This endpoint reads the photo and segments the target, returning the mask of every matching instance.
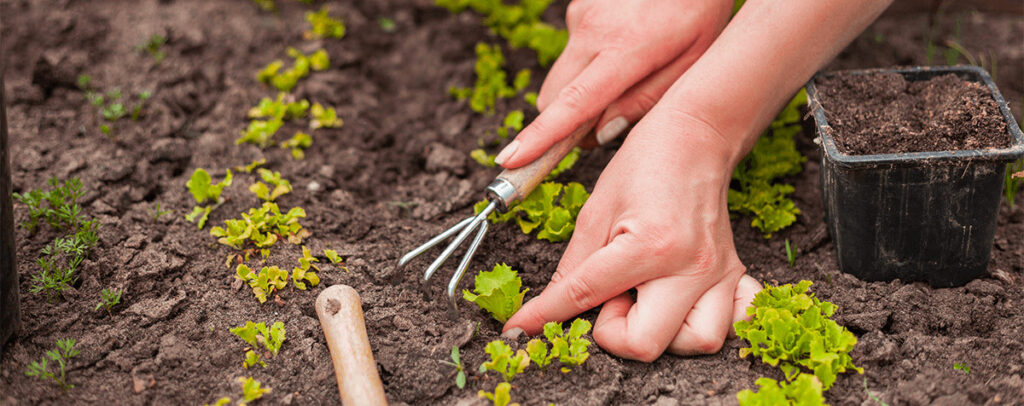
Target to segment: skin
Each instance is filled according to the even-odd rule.
[[[549,285],[506,323],[505,334],[539,334],[546,321],[563,321],[601,304],[593,333],[596,343],[608,352],[629,359],[653,361],[666,351],[684,355],[716,353],[760,286],[745,273],[734,246],[726,202],[731,171],[749,150],[757,137],[794,93],[887,7],[888,0],[798,0],[782,3],[771,0],[749,0],[722,31],[731,4],[716,0],[698,1],[682,5],[677,1],[618,2],[607,0],[577,0],[571,4],[567,18],[571,41],[545,81],[539,103],[543,113],[498,155],[504,168],[515,168],[529,163],[581,123],[600,114],[596,138],[606,142],[615,136],[607,128],[618,116],[635,125],[602,174],[577,220],[576,230]]]

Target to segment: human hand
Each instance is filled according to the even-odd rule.
[[[605,112],[596,123],[596,136],[589,136],[584,145],[603,144],[613,139],[638,120],[651,108],[671,85],[710,45],[728,20],[733,4],[732,0],[697,0],[686,2],[671,0],[618,1],[614,0],[574,0],[568,8],[566,21],[570,36],[565,49],[546,77],[538,97],[539,116],[518,135],[496,158],[496,162],[507,168],[516,168],[534,160],[556,142],[564,138],[584,122]]]
[[[573,236],[549,285],[535,298],[524,305],[505,325],[505,331],[520,328],[530,335],[541,333],[544,322],[563,321],[604,302],[592,333],[597,344],[608,352],[629,359],[652,361],[666,351],[685,355],[718,352],[734,321],[745,318],[745,309],[761,285],[747,275],[735,251],[726,203],[729,179],[741,151],[701,121],[682,114],[660,112],[657,107],[635,127],[599,179],[590,198],[579,214]],[[636,301],[628,292],[636,288]]]

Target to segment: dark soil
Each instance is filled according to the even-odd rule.
[[[274,390],[258,404],[337,404],[338,397],[329,356],[312,304],[323,287],[340,283],[354,286],[362,296],[368,331],[388,397],[393,404],[475,404],[477,389],[491,390],[500,378],[476,372],[486,343],[497,337],[501,326],[471,305],[460,306],[461,321],[448,320],[442,290],[453,266],[442,269],[425,297],[418,284],[425,258],[400,271],[394,265],[399,255],[467,215],[497,171],[480,167],[467,158],[479,138],[496,129],[502,115],[480,116],[447,95],[447,86],[472,84],[475,42],[496,41],[472,14],[453,16],[429,0],[329,2],[333,14],[344,16],[349,32],[344,40],[303,41],[303,13],[312,6],[280,0],[278,13],[262,13],[249,1],[158,0],[94,2],[63,0],[0,0],[3,46],[7,66],[13,181],[16,193],[43,186],[49,177],[80,177],[90,192],[83,200],[85,213],[102,221],[101,242],[79,270],[80,283],[62,299],[48,303],[43,295],[27,293],[40,249],[59,234],[45,227],[35,236],[20,228],[16,232],[24,324],[20,335],[0,352],[0,404],[201,404],[241,393],[236,377],[252,376]],[[1024,384],[1024,209],[1002,207],[989,276],[954,289],[933,289],[922,283],[866,283],[839,272],[821,217],[818,153],[807,131],[797,139],[808,160],[803,173],[790,179],[801,214],[796,225],[767,241],[742,218],[733,221],[737,249],[752,276],[776,284],[812,279],[816,294],[839,305],[838,319],[860,337],[853,358],[866,375],[843,375],[827,396],[833,405],[873,404],[865,387],[888,404],[1022,404]],[[304,206],[311,250],[338,249],[351,272],[324,265],[323,284],[308,291],[286,289],[262,305],[237,285],[223,262],[232,251],[182,219],[194,204],[184,185],[195,167],[218,173],[259,158],[291,180],[296,190],[278,200],[283,209]],[[719,354],[700,357],[665,356],[651,364],[620,360],[593,347],[587,364],[569,373],[530,371],[514,381],[513,398],[525,405],[678,404],[735,404],[735,394],[762,376],[781,378],[777,369],[736,355],[743,342],[731,338]],[[333,66],[301,81],[294,94],[338,108],[344,127],[313,132],[315,143],[303,161],[293,161],[285,149],[234,145],[248,109],[273,92],[253,80],[256,72],[272,60],[284,57],[286,46],[327,49]],[[840,56],[831,69],[924,63],[925,47],[919,32],[926,13],[885,16]],[[565,246],[526,236],[513,226],[495,226],[475,259],[473,271],[505,261],[521,272],[530,297],[544,288]],[[1002,70],[996,81],[1015,105],[1020,105],[1023,21],[1017,16],[973,14],[961,25],[964,45],[995,56]],[[78,73],[89,73],[98,87],[155,91],[141,122],[119,125],[116,140],[100,134],[97,113],[73,84]],[[248,320],[285,323],[288,340],[266,368],[242,369],[244,344],[227,330]],[[67,379],[76,386],[66,393],[24,374],[26,366],[64,337],[75,337],[82,354],[71,362]],[[246,188],[254,176],[240,173],[226,191],[229,201],[211,215],[213,226],[260,203]],[[576,167],[560,178],[592,185],[615,150],[611,147],[585,153]],[[168,35],[167,58],[160,65],[133,48],[154,32]],[[455,369],[443,364],[452,345],[459,345],[470,376],[466,390],[454,387]],[[111,316],[93,309],[104,287],[124,288],[126,294]],[[278,243],[268,262],[288,268],[296,263],[300,247]],[[512,69],[534,66],[529,51],[508,51]],[[787,267],[784,239],[794,241],[799,253],[795,268]],[[395,20],[397,32],[385,33],[376,22],[380,16]],[[148,211],[158,204],[174,213],[154,221]],[[527,106],[518,98],[498,105],[499,112]],[[938,35],[952,35],[952,19],[940,19]],[[28,210],[16,204],[16,220],[25,221]],[[562,2],[545,19],[559,22]],[[953,369],[955,362],[968,363],[970,375]]]
[[[840,152],[855,155],[988,149],[1006,148],[1010,142],[1005,120],[988,87],[981,83],[966,81],[951,73],[920,81],[908,81],[902,74],[889,72],[863,75],[839,74],[818,79],[816,86],[828,123],[835,130],[833,136]]]

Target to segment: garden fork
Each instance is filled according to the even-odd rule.
[[[486,189],[486,194],[489,204],[478,214],[467,218],[434,237],[427,242],[404,255],[399,261],[399,268],[403,267],[419,255],[452,236],[457,236],[427,268],[421,283],[425,287],[431,277],[476,228],[476,234],[450,280],[447,290],[450,306],[450,316],[457,319],[456,290],[472,258],[486,234],[488,229],[487,216],[495,210],[505,213],[512,204],[525,198],[590,131],[595,123],[593,119],[584,123],[567,137],[556,143],[546,152],[530,164],[514,169],[504,169]]]

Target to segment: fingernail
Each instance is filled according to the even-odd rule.
[[[514,140],[509,144],[497,155],[495,159],[495,163],[499,165],[503,165],[505,161],[513,156],[517,150],[519,146],[519,140]]]
[[[524,330],[518,327],[515,327],[501,334],[502,338],[514,340],[518,339],[518,337],[524,333]]]
[[[597,132],[596,137],[599,144],[603,145],[619,136],[629,125],[629,123],[624,117],[620,116],[608,122]]]

